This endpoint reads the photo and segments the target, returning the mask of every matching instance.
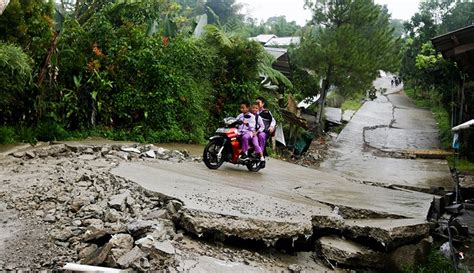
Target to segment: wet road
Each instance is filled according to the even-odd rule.
[[[340,174],[353,179],[391,185],[395,185],[424,190],[441,187],[447,189],[451,189],[453,184],[448,165],[446,160],[420,159],[404,159],[390,158],[389,154],[384,152],[402,151],[409,149],[436,149],[440,147],[437,126],[431,112],[427,110],[417,108],[403,92],[401,86],[392,88],[390,84],[390,78],[380,78],[373,84],[377,87],[387,88],[387,94],[378,96],[376,100],[366,102],[354,116],[338,137],[336,145],[332,150],[331,157],[321,164],[322,169],[329,172]]]
[[[267,168],[258,173],[249,173],[244,166],[240,168],[226,164],[219,170],[209,170],[201,163],[186,163],[180,164],[148,162],[125,163],[113,170],[113,174],[120,176],[135,182],[147,189],[182,201],[186,209],[194,212],[184,217],[193,225],[198,226],[192,228],[203,232],[218,230],[227,235],[256,239],[285,238],[312,234],[312,218],[316,216],[331,218],[344,216],[352,219],[365,218],[369,215],[378,218],[406,218],[402,221],[386,220],[385,225],[411,225],[424,223],[432,199],[431,195],[407,191],[402,191],[354,183],[339,176],[277,160],[270,160]],[[333,211],[336,205],[340,210],[339,215]]]

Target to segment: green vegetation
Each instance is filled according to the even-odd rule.
[[[450,168],[455,168],[462,173],[467,173],[474,174],[474,162],[468,161],[470,160],[460,159],[460,160],[455,157],[456,156],[452,156],[447,158]]]
[[[393,29],[390,24],[390,16],[387,10],[370,0],[352,1],[309,1],[305,3],[313,12],[316,25],[307,27],[303,32],[302,42],[299,48],[295,49],[292,55],[297,65],[314,73],[314,82],[319,83],[319,79],[324,79],[321,92],[322,96],[321,103],[325,104],[326,94],[330,87],[335,87],[335,92],[345,99],[353,97],[358,93],[369,89],[381,70],[388,71],[395,71],[398,67],[398,41],[393,34]]]
[[[343,111],[350,110],[352,110],[357,111],[362,105],[362,101],[361,103],[362,98],[349,98],[342,103],[341,107]]]
[[[236,20],[244,20],[238,13],[239,7],[233,3],[229,6],[221,1],[183,1],[183,7],[173,0],[115,1],[78,1],[74,4],[69,1],[27,1],[13,0],[0,18],[0,61],[1,100],[0,104],[0,143],[30,142],[100,136],[115,139],[145,142],[202,142],[209,133],[223,117],[237,114],[239,100],[252,100],[258,95],[264,95],[270,99],[277,94],[264,91],[259,83],[259,73],[265,72],[275,84],[292,86],[288,79],[271,67],[273,59],[265,54],[261,45],[225,31],[226,27],[221,25]],[[194,37],[195,16],[203,11],[213,15],[216,24],[208,26],[203,37]]]
[[[365,92],[356,92],[344,100],[344,101],[341,105],[341,107],[343,111],[348,110],[352,110],[356,111],[360,109],[360,108],[363,104],[363,102],[366,97],[366,96]]]
[[[414,15],[410,21],[404,23],[407,36],[404,40],[402,63],[400,73],[404,81],[406,93],[415,100],[418,106],[431,109],[439,125],[442,141],[446,148],[450,148],[451,136],[450,127],[454,126],[474,118],[474,83],[469,77],[461,78],[461,74],[454,63],[446,60],[433,48],[430,39],[469,25],[474,21],[474,4],[460,1],[449,0],[447,1],[425,1],[420,4],[419,12]],[[472,140],[474,136],[474,131],[470,130],[461,132],[461,156],[474,162],[474,144]]]
[[[14,109],[25,108],[24,103],[27,99],[28,93],[26,89],[31,82],[32,76],[31,59],[20,47],[10,44],[5,44],[0,41],[0,80],[1,84],[0,89],[0,122],[6,122],[13,119],[18,118],[18,112]]]
[[[428,256],[426,263],[420,265],[410,266],[405,267],[403,270],[404,273],[447,273],[456,272],[453,267],[452,263],[441,254],[439,250],[440,244],[434,244]]]

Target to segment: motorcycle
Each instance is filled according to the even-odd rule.
[[[203,156],[203,160],[206,166],[210,169],[217,169],[225,162],[237,165],[245,165],[249,171],[257,172],[263,167],[259,157],[254,155],[252,146],[248,151],[249,157],[245,160],[241,160],[239,157],[241,150],[241,145],[238,139],[239,133],[237,127],[243,123],[232,116],[224,119],[225,126],[217,129],[214,136],[210,137],[209,142],[204,149]]]

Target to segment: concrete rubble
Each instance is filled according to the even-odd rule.
[[[341,264],[347,266],[353,266],[361,268],[383,268],[383,256],[371,249],[361,244],[335,236],[326,236],[321,238],[317,242],[317,247],[321,256],[331,261],[336,265]]]
[[[175,226],[164,209],[167,201],[151,194],[144,194],[143,189],[123,179],[114,176],[109,173],[110,168],[126,158],[130,160],[146,160],[148,151],[158,150],[159,158],[172,159],[177,162],[199,160],[199,158],[192,158],[179,151],[171,151],[147,145],[122,146],[118,145],[99,145],[95,146],[58,144],[31,149],[25,152],[14,152],[7,160],[14,160],[11,164],[3,165],[0,180],[9,182],[12,173],[19,173],[27,185],[22,189],[0,188],[1,202],[7,211],[15,211],[27,218],[37,219],[46,231],[54,251],[49,248],[43,260],[34,259],[40,266],[48,268],[48,264],[53,260],[52,267],[68,262],[80,262],[87,265],[100,265],[123,268],[153,268],[149,261],[144,262],[144,258],[154,260],[164,259],[175,254],[172,244],[169,240],[176,237]],[[29,267],[32,261],[15,259],[14,253],[7,253],[0,259],[0,269]],[[141,237],[153,238],[155,251],[151,254],[143,251],[138,245]],[[45,164],[49,166],[38,174],[39,166]],[[45,183],[39,179],[43,176],[50,177]],[[7,264],[11,257],[14,264]],[[140,220],[148,215],[149,220]],[[121,156],[122,152],[127,153],[126,157]],[[58,256],[58,260],[54,261],[53,256]]]
[[[331,252],[323,252],[321,261],[334,259],[327,253],[337,253],[346,251],[345,246],[360,246],[379,258],[381,263],[389,263],[391,259],[390,253],[395,252],[400,253],[405,248],[411,249],[413,245],[429,235],[429,224],[426,219],[433,197],[428,194],[369,185],[359,184],[354,188],[354,183],[336,176],[278,161],[271,161],[272,172],[263,174],[261,178],[263,183],[252,181],[250,173],[227,169],[235,172],[231,177],[224,172],[210,172],[203,166],[190,163],[171,165],[126,163],[112,170],[113,174],[130,180],[151,191],[156,191],[170,199],[180,200],[174,222],[189,232],[198,236],[211,236],[216,240],[225,242],[228,238],[238,238],[244,240],[261,241],[270,247],[287,242],[290,248],[299,243],[307,243],[328,234],[345,236],[344,243],[336,244],[342,248]],[[350,262],[344,263],[336,259],[337,263],[350,268],[361,268],[368,267],[367,257],[356,251],[350,255]],[[314,183],[309,177],[318,177],[318,183]],[[315,251],[321,250],[321,245],[315,245]],[[188,173],[184,171],[192,168],[194,172]],[[226,195],[216,194],[224,190]],[[419,262],[417,257],[411,264]],[[291,167],[292,173],[286,172]]]
[[[356,112],[357,111],[351,110],[345,110],[343,113],[342,117],[342,121],[345,122],[349,122],[352,118]]]
[[[324,114],[327,121],[337,124],[341,124],[342,119],[343,115],[342,110],[339,108],[329,107],[325,107],[324,110]]]
[[[256,252],[241,250],[230,251],[218,246],[209,246],[184,235],[186,217],[190,217],[191,213],[180,200],[155,192],[150,191],[133,182],[113,174],[112,169],[127,162],[154,163],[166,165],[182,165],[176,162],[187,162],[200,166],[200,158],[190,157],[188,152],[172,151],[150,145],[109,144],[99,145],[58,144],[42,146],[22,152],[16,152],[7,157],[0,158],[0,213],[5,220],[0,225],[0,264],[0,270],[20,270],[59,269],[67,263],[80,263],[84,265],[103,266],[111,268],[132,269],[136,271],[163,270],[198,272],[213,269],[258,272],[264,270],[281,270],[289,268],[285,259],[261,256]],[[223,217],[221,221],[230,223],[227,235],[240,236],[238,226],[247,225],[245,219],[234,218],[234,231],[230,221],[231,217]],[[295,223],[287,223],[288,229],[283,228],[277,238],[292,230],[300,230],[293,234],[310,233],[311,223],[301,227]],[[195,218],[188,221],[201,221],[202,229],[208,231],[213,219]],[[273,235],[253,238],[249,229],[248,235],[242,234],[242,238],[251,238],[258,240],[270,239],[275,243]],[[308,258],[312,267],[325,268]],[[155,151],[156,159],[145,154],[150,150]],[[280,225],[269,221],[275,231]],[[264,228],[256,222],[254,227],[260,230]],[[122,147],[135,147],[128,151]],[[220,230],[213,230],[217,235]]]

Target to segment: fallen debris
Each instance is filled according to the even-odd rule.
[[[145,160],[150,157],[149,152],[157,151],[158,156],[155,160],[168,160],[177,162],[199,160],[179,151],[168,150],[149,145],[99,145],[95,146],[58,144],[34,149],[24,152],[14,152],[9,160],[14,173],[22,173],[25,182],[30,181],[31,187],[10,191],[0,191],[0,196],[6,203],[5,208],[16,209],[27,218],[37,219],[46,225],[49,238],[57,250],[57,254],[35,258],[35,262],[47,268],[58,268],[68,262],[80,262],[86,265],[103,265],[111,267],[132,268],[137,270],[162,268],[167,264],[162,262],[153,262],[153,259],[174,253],[174,249],[169,240],[176,237],[175,229],[168,212],[164,207],[176,206],[176,201],[169,202],[151,193],[146,193],[137,185],[110,174],[110,169],[123,160]],[[152,238],[155,253],[146,253],[138,245],[139,240],[144,237]],[[31,261],[19,259],[17,264],[4,264],[0,258],[0,270],[29,267]],[[41,169],[48,178],[40,180],[36,178],[35,168],[41,168],[42,164],[49,167]],[[55,256],[61,258],[54,262]],[[27,253],[33,257],[35,253]],[[146,215],[148,220],[142,220]]]
[[[33,264],[38,264],[37,269],[60,269],[67,263],[81,263],[85,265],[103,266],[139,271],[193,268],[213,269],[232,268],[260,272],[259,263],[271,268],[273,261],[246,250],[230,250],[226,248],[215,249],[209,254],[207,249],[196,254],[193,248],[182,254],[185,243],[189,243],[183,230],[197,236],[210,235],[221,245],[231,238],[265,245],[273,249],[282,245],[292,252],[296,249],[295,244],[306,244],[316,241],[320,235],[314,232],[314,228],[330,228],[310,217],[316,214],[324,214],[327,224],[336,227],[338,233],[347,233],[350,240],[360,239],[369,234],[370,239],[385,245],[389,251],[397,250],[398,246],[407,242],[396,236],[407,229],[395,227],[385,229],[379,225],[362,224],[363,219],[346,219],[349,214],[343,211],[333,220],[342,222],[330,222],[326,204],[317,208],[319,212],[306,211],[297,206],[292,208],[278,200],[273,209],[278,213],[276,218],[268,212],[258,211],[263,219],[248,216],[248,211],[233,204],[238,214],[226,215],[191,209],[183,203],[183,198],[148,191],[136,184],[111,172],[118,164],[127,165],[124,161],[144,161],[148,164],[162,165],[163,160],[173,162],[200,161],[185,152],[167,150],[151,145],[70,145],[60,144],[35,149],[11,155],[5,165],[0,165],[4,171],[0,179],[7,180],[18,179],[20,186],[0,188],[0,204],[5,201],[5,206],[0,206],[0,210],[16,210],[23,219],[40,223],[42,228],[37,231],[46,233],[44,251],[40,249],[28,252],[27,258],[20,250],[8,249],[0,260],[0,270],[6,269],[10,270],[28,268]],[[304,272],[305,266],[294,262],[289,264],[278,264],[278,268],[295,272]],[[413,225],[413,235],[409,240],[421,238],[425,233],[424,223]],[[370,244],[367,248],[375,252],[380,251]],[[152,150],[156,158],[146,155]],[[164,165],[183,166],[178,164],[165,163]],[[214,256],[208,259],[201,256]],[[316,246],[311,251],[319,250]]]

